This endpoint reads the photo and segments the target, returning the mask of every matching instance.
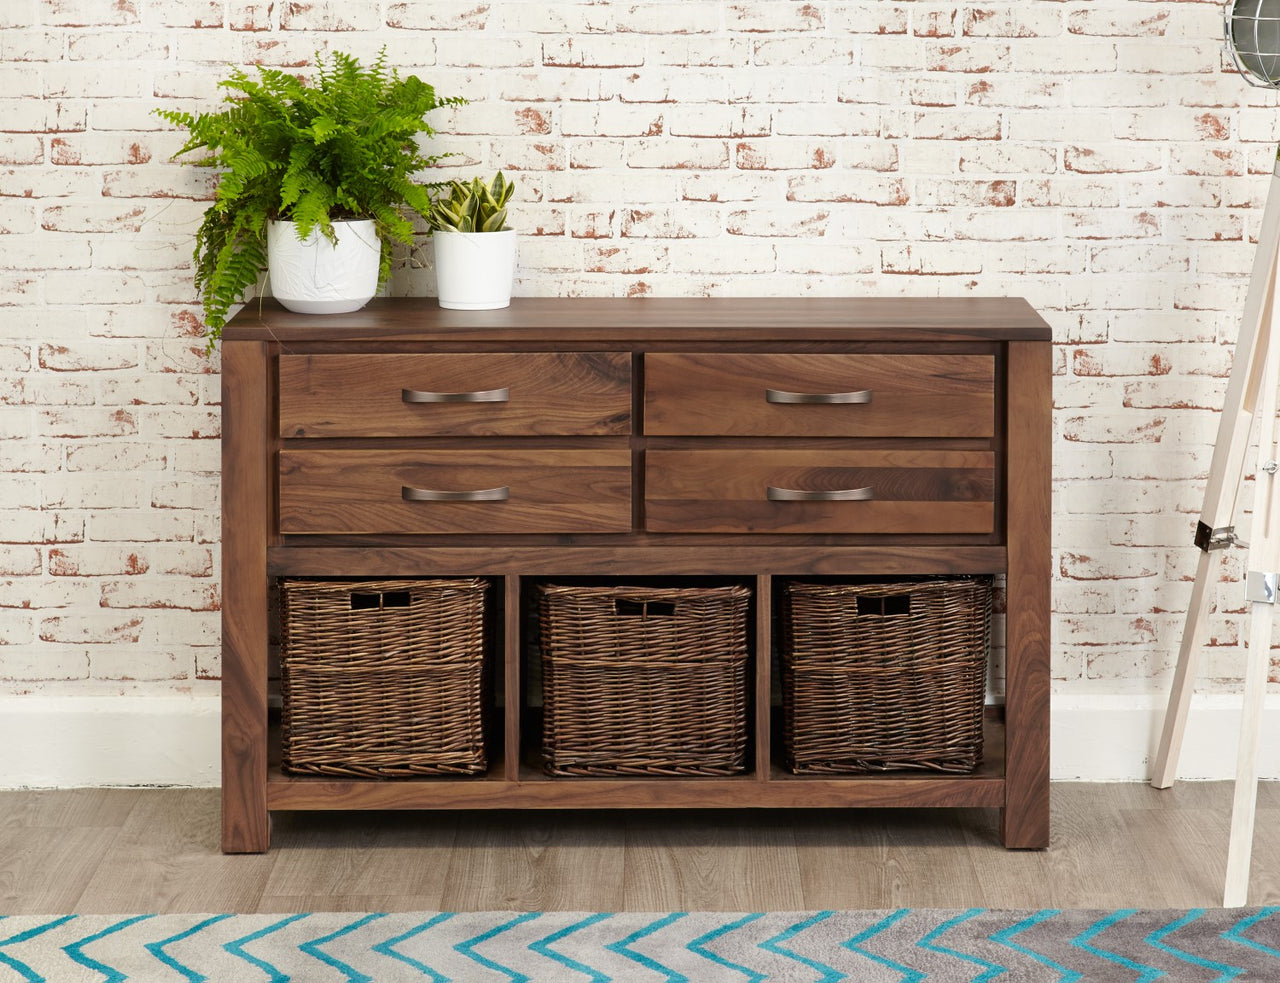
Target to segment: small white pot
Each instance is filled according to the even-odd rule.
[[[465,310],[495,309],[509,306],[516,265],[516,231],[508,230],[500,232],[472,233],[434,231],[433,235],[439,304],[442,308]]]
[[[267,237],[270,288],[273,296],[290,311],[311,314],[343,313],[359,310],[376,294],[381,247],[373,220],[334,221],[337,243],[333,244],[316,228],[306,241],[299,240],[295,223],[291,221],[273,221],[268,224]]]

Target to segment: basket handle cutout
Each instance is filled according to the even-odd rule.
[[[645,617],[671,617],[675,615],[676,606],[674,602],[640,602],[619,598],[615,602],[615,613],[620,616]]]
[[[380,593],[363,593],[353,592],[350,596],[350,606],[352,610],[363,610],[393,608],[406,608],[411,606],[411,595],[409,591],[389,591]]]
[[[878,616],[910,615],[911,611],[911,594],[875,596],[857,596],[857,612],[859,616],[867,615]]]

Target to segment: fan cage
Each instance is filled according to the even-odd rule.
[[[1227,50],[1236,69],[1250,85],[1270,89],[1280,88],[1280,0],[1234,0],[1224,8],[1224,36]]]

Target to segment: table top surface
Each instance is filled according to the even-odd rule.
[[[529,341],[545,335],[568,341],[612,343],[736,340],[757,342],[846,341],[907,342],[918,341],[1051,341],[1051,328],[1025,299],[1000,297],[750,298],[514,298],[508,308],[479,311],[442,310],[434,298],[378,298],[353,313],[312,315],[288,312],[272,299],[249,301],[223,330],[223,342],[246,341],[314,342],[319,341]]]

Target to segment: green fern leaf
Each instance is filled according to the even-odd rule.
[[[235,68],[218,85],[224,97],[221,111],[195,114],[179,109],[157,109],[156,116],[187,131],[187,140],[174,157],[194,166],[214,167],[221,172],[214,199],[195,234],[194,281],[204,307],[211,351],[230,310],[256,282],[266,264],[265,229],[271,218],[292,218],[304,236],[317,228],[334,241],[333,219],[373,217],[382,243],[378,281],[384,284],[390,271],[392,242],[412,242],[413,226],[401,209],[427,217],[438,183],[416,183],[413,178],[453,154],[428,154],[419,141],[435,135],[425,117],[438,108],[466,104],[462,97],[440,97],[430,85],[413,75],[403,78],[389,66],[384,48],[369,67],[340,51],[318,59],[310,84],[287,71],[257,66],[253,75]]]

